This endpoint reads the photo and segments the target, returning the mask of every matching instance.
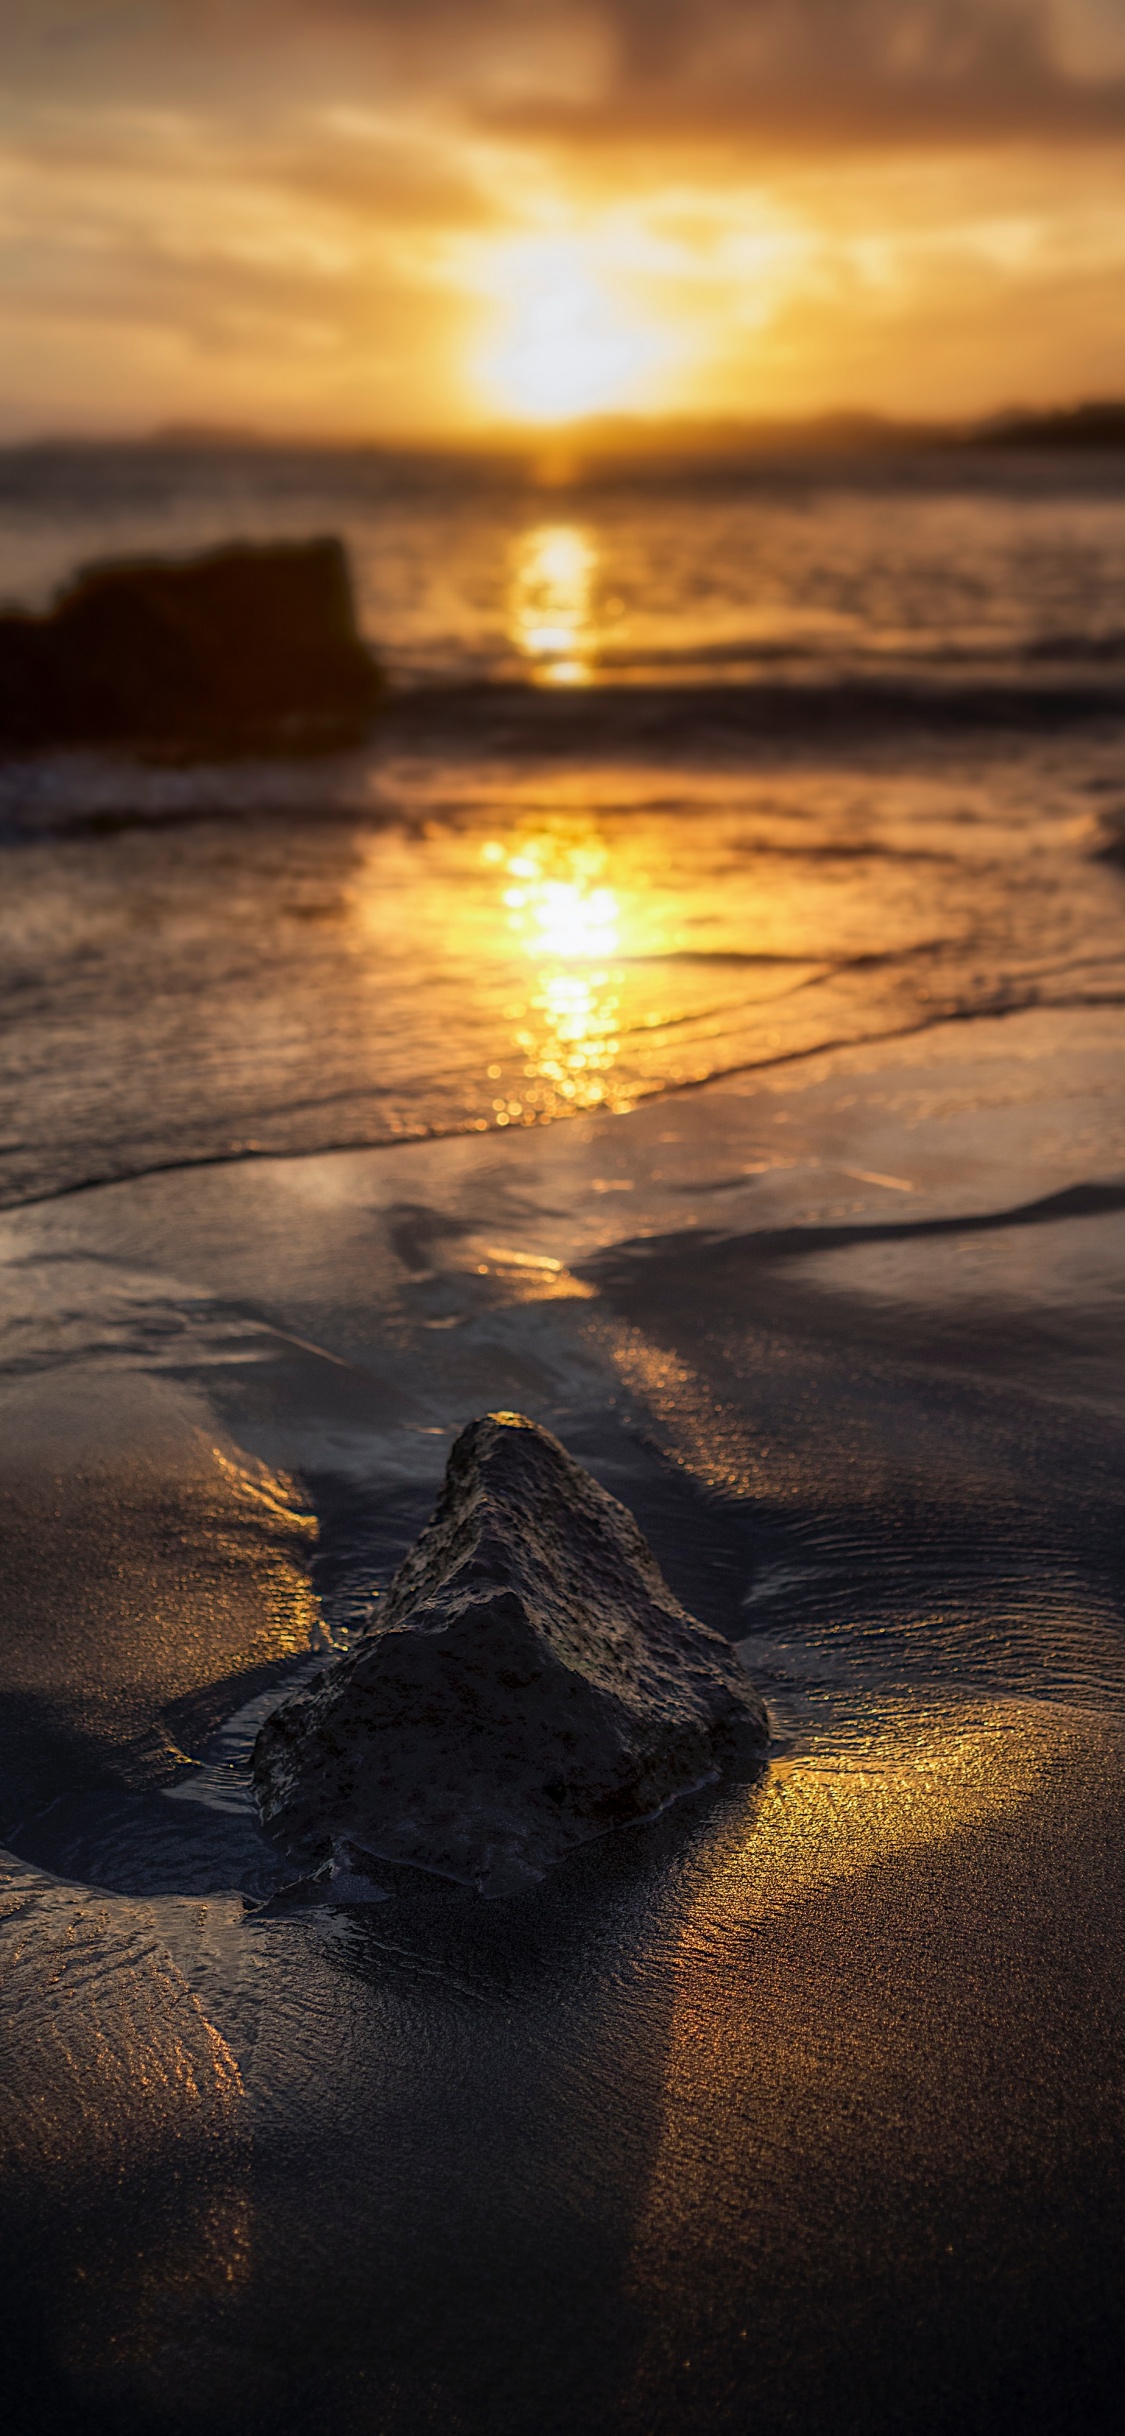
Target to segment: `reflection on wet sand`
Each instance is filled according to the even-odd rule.
[[[169,2410],[169,2372],[189,2356],[196,2404],[211,2410],[230,2407],[232,2374],[243,2401],[254,2391],[254,2363],[238,2361],[231,2342],[231,2315],[246,2291],[252,2264],[251,2137],[245,2087],[235,2056],[198,2001],[162,1934],[174,1921],[192,1961],[202,1949],[213,1904],[145,1906],[58,1883],[4,1861],[0,1908],[6,1931],[0,1980],[6,2024],[3,2120],[0,2159],[18,2297],[20,2261],[13,2231],[41,2231],[44,2187],[66,2193],[39,2264],[33,2304],[45,2323],[40,2392],[49,2396],[57,2374],[85,2408],[103,2406],[112,2424],[150,2425]],[[228,1935],[241,1934],[241,1903],[228,1897]]]
[[[995,1067],[840,1072],[803,1106],[717,1094],[603,1125],[153,1181],[10,1222],[18,1361],[28,1361],[29,1253],[45,1297],[33,1358],[117,1328],[114,1398],[133,1395],[136,1365],[196,1364],[239,1417],[240,1444],[326,1486],[321,1525],[349,1593],[384,1575],[429,1508],[454,1418],[502,1400],[537,1412],[604,1462],[693,1606],[737,1621],[748,1581],[782,1577],[770,1626],[785,1642],[817,1751],[781,1753],[764,1785],[730,1789],[590,1851],[581,1867],[466,1922],[441,1906],[233,1919],[221,1966],[201,1977],[160,1913],[160,1938],[246,2079],[254,2259],[239,2282],[240,2137],[184,2140],[185,2183],[106,2211],[104,2254],[124,2293],[121,2385],[85,2351],[72,2373],[132,2427],[175,2426],[186,2359],[196,2420],[240,2436],[371,2436],[457,2427],[467,2435],[714,2436],[1003,2436],[1116,2427],[1086,2404],[1091,2384],[1119,2410],[1123,1980],[1121,1734],[1088,1710],[1002,1700],[997,1689],[993,1615],[1012,1616],[1033,1506],[1056,1544],[1075,1506],[1086,1545],[1119,1514],[1120,1464],[1104,1480],[1073,1420],[989,1385],[984,1423],[918,1375],[830,1362],[822,1330],[811,1372],[794,1337],[754,1335],[738,1403],[730,1367],[743,1307],[679,1239],[690,1308],[666,1260],[636,1307],[654,1360],[625,1369],[575,1252],[588,1222],[659,1235],[700,1204],[665,1206],[648,1179],[654,1166],[697,1188],[743,1172],[767,1119],[811,1155],[836,1155],[838,1111],[854,1163],[896,1175],[912,1140],[919,1094],[965,1110],[928,1137],[944,1190],[978,1121],[997,1142]],[[229,1455],[206,1505],[161,1495],[154,1521],[186,1577],[178,1606],[158,1578],[144,1608],[197,1628],[217,1676],[236,1663],[224,1586],[209,1569],[218,1530],[232,1597],[251,1541],[252,1622],[281,1483],[251,1501]],[[482,866],[478,830],[462,861],[497,930],[518,914],[504,987],[532,991],[565,961],[526,952],[544,925],[503,893],[556,879],[613,891],[622,942],[635,936],[626,862]],[[863,1546],[875,1506],[901,1559],[880,1621],[867,1559],[856,1584],[816,1573],[804,1609],[784,1559],[812,1566],[824,1549],[778,1525],[779,1488],[834,1530],[841,1496],[835,1449]],[[67,2184],[49,2159],[35,2189],[34,2278],[60,2294],[35,2357],[57,2356],[72,2264],[87,2264]],[[203,2096],[186,2125],[221,2118],[178,1981],[163,1971],[151,2036],[105,2005],[148,2072],[181,2040]],[[73,1669],[88,1678],[108,1634],[73,1632],[74,1546],[45,1503],[36,1623],[68,1614]],[[973,1553],[970,1621],[947,1628],[963,1468],[980,1500],[991,1570]],[[52,2057],[54,1978],[31,1975],[12,2059]],[[1036,1635],[1024,1679],[1071,1660],[1033,1548]],[[138,2246],[164,2262],[174,2218],[203,2306],[160,2265],[152,2304],[127,2281]],[[862,1431],[884,1409],[896,1468],[913,1453],[926,1495],[903,1501]],[[721,1463],[757,1500],[693,1496]],[[98,1592],[121,1607],[120,1551],[106,1535]],[[1053,2379],[1054,2402],[1036,2417],[996,2403]],[[1085,1128],[1073,1049],[1060,1069],[1070,1123]],[[71,1413],[90,1404],[74,1362],[54,1377]],[[1025,1505],[999,1471],[1014,1417]],[[169,1840],[193,1823],[193,1804],[166,1802]],[[262,1301],[285,1369],[263,1360]],[[197,2189],[219,2193],[214,2218],[188,2214]],[[199,2333],[213,2274],[228,2298]],[[587,1300],[572,1304],[566,1260],[579,1266]],[[59,1274],[74,1312],[58,1338]],[[23,1446],[29,1406],[6,1408]],[[1046,1098],[1020,1119],[1040,1137]],[[351,1541],[361,1509],[380,1536]],[[1088,1571],[1066,1593],[1082,1612]]]
[[[940,1705],[864,1714],[863,1728],[814,1752],[774,1759],[764,1790],[751,1796],[743,1816],[728,1822],[708,1856],[706,1874],[693,1901],[681,1948],[681,1983],[690,1982],[690,1957],[697,1933],[704,1944],[892,1858],[1010,1813],[1028,1799],[1057,1756],[1059,1727],[1052,1710],[1029,1703],[1003,1702],[977,1708]],[[746,1645],[747,1663],[753,1665],[754,1641]]]
[[[646,2328],[621,2424],[660,2432],[691,2425],[767,2425],[919,2426],[945,2425],[939,2380],[963,2377],[958,2340],[1002,2364],[1006,2342],[1027,2348],[1022,2316],[1052,2242],[1054,2276],[1084,2241],[1071,2152],[1101,2073],[1100,2030],[1075,2040],[1067,1893],[1076,1883],[1066,1780],[1120,1779],[1120,1750],[1090,1760],[1085,1720],[1029,1703],[887,1711],[854,1746],[774,1766],[766,1786],[730,1808],[700,1851],[677,1932],[660,2138],[635,2230],[626,2290]],[[1049,2126],[1042,2116],[1042,2083],[1055,2086],[1068,2058],[1073,2085]],[[866,2328],[864,2360],[855,2362],[857,2312]],[[1011,2201],[1025,2182],[1031,2214]]]

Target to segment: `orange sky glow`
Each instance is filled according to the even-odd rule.
[[[651,0],[134,0],[25,0],[0,29],[0,437],[68,430],[127,432],[193,419],[328,436],[473,432],[509,422],[549,427],[589,413],[800,416],[842,406],[922,418],[1125,391],[1125,0],[702,0],[690,11]]]

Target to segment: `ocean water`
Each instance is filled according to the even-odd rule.
[[[901,668],[943,678],[1034,670],[1037,686],[1059,672],[1120,671],[1125,657],[1125,463],[1117,453],[954,451],[930,455],[750,456],[742,461],[571,462],[550,447],[539,458],[382,451],[60,447],[0,451],[0,599],[42,606],[78,564],[153,549],[185,552],[231,538],[341,533],[351,553],[361,623],[399,677],[429,684],[533,677],[544,683],[739,680],[779,668],[811,679]]]
[[[380,455],[56,450],[0,457],[0,590],[39,601],[79,562],[130,551],[333,528],[349,543],[363,625],[396,681],[392,705],[366,750],[333,760],[209,769],[50,753],[0,769],[3,958],[0,1009],[12,1043],[0,1110],[0,1194],[10,1200],[162,1165],[553,1120],[579,1109],[617,1109],[734,1071],[986,1010],[1113,1001],[1122,987],[1119,883],[1095,857],[1125,799],[1117,721],[1125,678],[1125,465],[1099,460],[756,463],[723,474],[665,468],[545,489],[528,467]]]
[[[1118,2428],[1125,2324],[1125,1501],[1125,467],[1111,458],[852,460],[621,470],[286,452],[56,449],[0,456],[0,592],[31,603],[95,556],[330,529],[348,540],[363,621],[395,684],[368,746],[335,759],[224,765],[51,752],[0,767],[0,2359],[16,2436],[683,2436],[1069,2436]],[[772,1712],[767,1764],[492,1905],[432,1883],[369,1908],[320,1901],[257,1826],[247,1762],[265,1708],[365,1623],[432,1505],[456,1429],[497,1407],[542,1420],[637,1514],[677,1594],[739,1647]]]

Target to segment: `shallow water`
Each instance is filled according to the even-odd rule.
[[[901,1035],[944,1020],[1032,1006],[1114,1005],[1125,991],[1125,876],[1091,856],[1107,799],[1116,800],[1120,740],[1103,730],[1058,744],[937,748],[901,738],[892,769],[852,752],[742,769],[664,768],[455,764],[444,749],[410,768],[382,759],[358,773],[371,807],[197,819],[167,830],[152,822],[3,846],[1,1006],[11,1050],[0,1101],[0,1193],[9,1201],[193,1160],[540,1123],[598,1106],[617,1111],[726,1073],[796,1060],[829,1044]]]
[[[0,1198],[12,1201],[175,1163],[548,1122],[582,1108],[626,1111],[657,1092],[982,1010],[1116,1002],[1122,990],[1122,878],[1095,853],[1121,826],[1125,489],[1118,460],[839,460],[589,478],[543,493],[532,466],[322,452],[0,451],[0,580],[27,598],[91,553],[336,524],[350,542],[368,630],[388,655],[400,690],[368,749],[333,760],[211,768],[89,754],[42,755],[0,768],[0,1014],[9,1048],[0,1103]],[[715,639],[744,625],[752,602],[761,650]],[[610,649],[604,601],[617,602],[621,634]]]
[[[0,1223],[0,1981],[6,2392],[19,2434],[176,2430],[653,2436],[1115,2429],[1122,2381],[1124,1593],[1122,1546],[1125,877],[1097,853],[1124,781],[1121,728],[1103,711],[999,718],[985,720],[897,700],[852,715],[679,690],[675,705],[575,684],[398,709],[368,756],[293,771],[152,769],[80,758],[4,772],[5,1201]],[[247,1755],[263,1707],[363,1623],[430,1509],[455,1429],[494,1407],[541,1419],[637,1514],[679,1596],[740,1646],[775,1723],[766,1767],[588,1851],[526,1895],[487,1905],[427,1882],[373,1907],[311,1901],[253,1817]],[[886,544],[872,483],[869,563]]]

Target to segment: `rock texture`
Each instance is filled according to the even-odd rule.
[[[361,733],[380,697],[381,677],[356,628],[346,555],[339,541],[330,537],[301,542],[229,546],[180,563],[140,560],[90,568],[62,593],[48,616],[0,615],[0,744],[19,747],[81,743],[161,743],[216,750],[302,749],[339,743]]]
[[[517,1415],[494,1414],[471,1424],[455,1443],[436,1513],[392,1582],[375,1626],[316,1682],[274,1710],[259,1732],[252,1764],[262,1819],[298,1856],[317,1860],[343,1838],[352,1852],[422,1868],[494,1895],[516,1889],[590,1837],[645,1817],[717,1773],[736,1752],[769,1738],[764,1706],[726,1641],[690,1616],[670,1592],[635,1522],[547,1432]]]

